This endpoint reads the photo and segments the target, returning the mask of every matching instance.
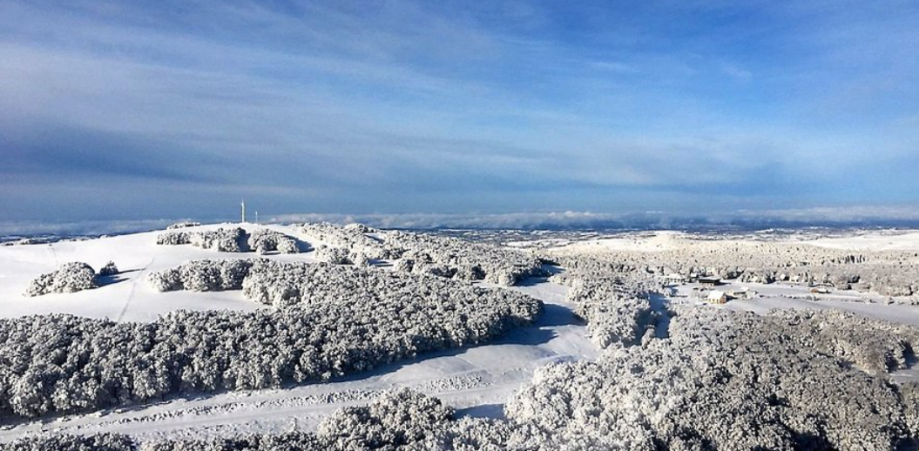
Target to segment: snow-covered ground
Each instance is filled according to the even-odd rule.
[[[184,292],[160,293],[147,286],[143,280],[146,273],[175,267],[188,260],[208,258],[214,259],[251,258],[260,256],[254,253],[224,253],[188,245],[174,246],[156,245],[156,236],[163,232],[157,231],[80,241],[64,241],[47,244],[0,246],[0,317],[17,317],[31,314],[64,313],[123,321],[151,321],[161,314],[179,309],[194,310],[210,310],[225,309],[247,311],[259,308],[259,304],[245,299],[239,291],[198,293]],[[40,274],[53,271],[61,264],[74,261],[85,262],[97,270],[110,261],[114,261],[122,273],[114,277],[113,282],[95,289],[65,294],[49,294],[37,297],[27,297],[23,295],[31,281]],[[314,261],[311,253],[270,255],[265,258],[289,261]],[[295,227],[245,225],[250,230],[259,227],[266,227],[297,237]],[[181,230],[207,230],[222,227],[235,227],[235,224],[201,226]]]
[[[721,290],[732,290],[740,288],[748,288],[756,291],[757,295],[754,299],[732,300],[724,305],[706,306],[710,308],[722,308],[738,311],[750,311],[763,315],[773,309],[832,309],[854,313],[866,317],[919,327],[919,305],[885,304],[885,298],[873,294],[848,291],[834,292],[827,294],[813,294],[808,287],[800,285],[778,284],[728,284],[717,288]],[[919,366],[914,361],[909,368],[895,371],[889,375],[895,381],[901,383],[915,381],[919,381]],[[696,284],[689,284],[677,288],[677,294],[687,297],[670,298],[672,302],[687,302],[700,303],[699,294],[691,290]]]
[[[684,246],[690,238],[686,233],[671,231],[653,231],[587,240],[573,243],[562,243],[565,250],[572,254],[588,255],[613,251],[653,252],[677,249]]]
[[[461,415],[502,417],[504,403],[530,381],[535,370],[548,363],[596,358],[599,351],[589,339],[585,325],[573,315],[573,306],[565,301],[567,288],[536,278],[513,288],[545,301],[545,312],[536,325],[514,331],[501,339],[485,345],[433,353],[332,382],[276,389],[224,393],[79,415],[73,415],[32,422],[0,425],[0,443],[43,431],[74,433],[119,432],[142,438],[223,436],[249,432],[281,432],[296,428],[312,431],[323,418],[342,406],[364,404],[384,390],[405,386],[440,398],[447,404],[456,407]],[[240,291],[205,293],[182,291],[160,294],[143,283],[145,273],[174,267],[190,259],[252,258],[258,254],[217,252],[190,246],[156,246],[158,231],[89,240],[33,245],[0,246],[0,318],[55,312],[125,321],[149,321],[166,312],[181,309],[204,310],[216,309],[251,310],[265,307],[244,298]],[[752,300],[734,300],[719,308],[764,313],[773,308],[828,308],[844,310],[879,319],[919,326],[919,306],[888,304],[883,296],[847,291],[813,295],[805,285],[747,283],[722,286],[726,291],[746,286],[759,294]],[[52,294],[31,298],[22,296],[31,280],[65,262],[82,261],[98,269],[111,259],[123,272],[111,283],[95,289],[69,294]],[[570,253],[592,255],[613,251],[655,252],[681,248],[694,239],[677,232],[652,232],[573,243],[559,241]],[[919,250],[919,233],[884,233],[812,240],[808,243],[837,249],[898,250]],[[662,312],[667,302],[695,302],[703,294],[684,284],[671,298],[652,297],[653,308]],[[265,258],[289,261],[315,261],[311,252],[287,255],[270,255]],[[892,375],[899,380],[919,379],[919,370],[914,368]],[[306,242],[294,227],[268,226]],[[232,227],[236,224],[201,226],[198,230]],[[661,338],[667,337],[665,328],[658,330]]]
[[[851,312],[868,317],[892,322],[919,326],[919,306],[894,303],[888,304],[885,296],[848,290],[844,291],[835,291],[825,294],[812,293],[811,288],[801,284],[776,283],[772,284],[742,283],[727,281],[725,285],[717,286],[718,290],[729,292],[742,289],[749,289],[757,292],[754,299],[731,299],[727,304],[709,306],[713,308],[722,308],[738,311],[751,311],[762,315],[773,309],[833,309]],[[699,291],[699,284],[685,284],[675,288],[676,296],[671,297],[670,301],[676,303],[685,303],[702,304],[708,291]]]
[[[176,399],[155,404],[28,423],[0,425],[0,442],[41,431],[56,431],[69,433],[120,432],[143,438],[214,435],[250,432],[279,432],[295,427],[313,430],[322,418],[341,406],[365,403],[385,389],[404,386],[437,396],[458,409],[461,415],[500,417],[507,399],[531,379],[535,369],[548,363],[596,358],[598,351],[588,338],[585,326],[572,312],[573,306],[565,302],[567,288],[535,278],[513,288],[545,301],[545,311],[536,325],[515,331],[499,340],[486,345],[423,355],[418,358],[333,382],[280,389],[227,393],[193,399]],[[156,246],[157,231],[84,241],[0,247],[0,317],[12,317],[39,313],[62,312],[127,321],[148,321],[165,312],[178,309],[223,309],[250,310],[264,307],[243,298],[240,292],[201,293],[185,292],[157,293],[142,282],[145,272],[166,269],[195,258],[248,258],[256,255],[220,253],[191,246]],[[85,261],[97,269],[111,259],[125,272],[118,282],[82,292],[29,298],[22,295],[32,277],[54,270],[59,262]],[[288,255],[272,255],[267,258],[312,261],[311,253]],[[272,225],[274,229],[296,237],[296,229]]]
[[[742,243],[762,242],[767,237],[756,233],[752,233],[743,237],[737,237],[678,232],[678,231],[659,230],[660,231],[634,232],[572,242],[563,240],[545,243],[545,247],[563,248],[570,253],[593,254],[615,251],[650,252],[680,249],[699,243],[700,239],[704,240],[727,241]],[[841,249],[857,251],[919,251],[919,230],[885,230],[883,231],[851,231],[838,236],[814,238],[812,234],[792,234],[767,240],[792,242],[798,244],[807,244],[830,249]],[[525,243],[509,243],[517,247],[525,247]]]
[[[821,238],[814,240],[806,241],[806,243],[822,247],[837,249],[863,250],[878,251],[919,251],[919,231],[892,231],[884,233],[878,232],[835,238]]]

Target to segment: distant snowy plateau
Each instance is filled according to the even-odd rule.
[[[919,341],[919,232],[894,230],[805,233],[696,234],[664,231],[603,234],[576,232],[487,232],[487,239],[476,239],[477,232],[410,232],[324,224],[261,225],[185,223],[164,230],[81,240],[4,243],[0,256],[0,449],[191,449],[233,438],[215,449],[648,449],[915,449],[919,441],[919,368],[914,367]]]

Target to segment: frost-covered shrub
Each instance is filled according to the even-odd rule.
[[[246,243],[246,233],[242,228],[238,228],[226,229],[222,228],[212,231],[202,231],[191,235],[191,244],[204,249],[212,249],[221,252],[241,252],[241,243]]]
[[[414,260],[407,258],[403,258],[396,261],[394,265],[394,268],[396,271],[409,273],[413,271],[414,265]]]
[[[278,387],[285,383],[314,382],[365,370],[430,351],[482,343],[535,320],[541,309],[541,302],[519,293],[486,289],[448,280],[342,266],[267,261],[205,261],[190,262],[155,279],[165,286],[181,286],[187,289],[238,289],[242,272],[250,273],[242,285],[261,300],[278,303],[270,287],[288,285],[294,290],[286,299],[290,305],[283,309],[251,312],[210,311],[169,313],[152,323],[123,323],[58,314],[0,320],[0,416],[34,417],[123,405],[177,394]]]
[[[503,286],[511,286],[528,277],[545,275],[542,266],[542,260],[536,257],[520,251],[503,249],[492,245],[467,241],[455,238],[416,233],[395,231],[386,233],[383,238],[387,247],[397,250],[401,258],[412,260],[411,271],[417,273],[431,274],[471,281],[480,280]]]
[[[900,391],[882,380],[836,366],[824,357],[779,351],[773,359],[766,352],[736,363],[717,349],[711,356],[691,354],[671,346],[667,340],[657,340],[653,346],[620,349],[596,363],[586,362],[550,365],[538,371],[533,386],[526,388],[505,407],[509,420],[455,419],[452,409],[441,404],[439,400],[403,389],[389,391],[365,406],[343,407],[322,421],[316,434],[298,432],[202,440],[169,440],[145,444],[141,449],[149,451],[224,450],[302,450],[355,451],[359,450],[448,451],[663,450],[855,449],[878,450],[909,449],[916,436],[916,384],[906,384]],[[813,368],[803,363],[807,358],[816,358]],[[39,445],[44,439],[29,439]],[[788,375],[775,369],[791,370]],[[813,393],[803,399],[800,393]]]
[[[135,451],[138,447],[129,437],[124,435],[103,433],[89,436],[67,435],[45,435],[23,438],[8,444],[4,444],[2,448],[7,451]]]
[[[40,275],[30,283],[25,295],[31,297],[38,296],[50,293],[71,293],[98,287],[98,283],[96,274],[92,267],[85,263],[79,262],[65,263],[57,270],[53,272]]]
[[[201,225],[201,223],[197,222],[186,221],[184,222],[180,222],[167,226],[167,230],[179,229],[183,228],[196,227]]]
[[[259,229],[249,235],[248,241],[248,245],[251,250],[263,254],[275,251],[284,254],[291,254],[298,253],[297,240],[282,233],[267,229]]]
[[[314,253],[315,258],[320,261],[329,263],[342,265],[343,264],[352,264],[351,253],[347,249],[335,247],[323,246],[319,246]]]
[[[467,241],[461,239],[397,231],[380,231],[357,224],[340,227],[324,223],[320,224],[305,224],[300,227],[301,233],[325,246],[317,255],[321,260],[336,263],[351,263],[358,259],[361,264],[364,260],[397,259],[397,268],[419,274],[426,274],[471,281],[483,280],[490,283],[505,286],[513,285],[528,277],[545,275],[542,269],[542,262],[539,258],[519,251],[503,249],[492,245]],[[398,261],[407,261],[401,265]]]
[[[580,442],[596,449],[709,449],[730,450],[775,449],[895,449],[911,440],[907,415],[911,411],[897,387],[886,380],[848,367],[813,338],[808,321],[821,321],[816,317],[799,318],[767,317],[706,309],[680,309],[680,314],[671,320],[669,340],[652,340],[640,346],[610,349],[596,362],[553,365],[538,371],[532,386],[522,391],[506,408],[507,416],[517,424],[540,430],[559,443]],[[857,323],[837,332],[852,332]]]
[[[858,368],[871,374],[883,374],[900,369],[907,368],[909,359],[915,356],[915,350],[919,348],[919,328],[867,318],[851,313],[834,310],[777,310],[770,312],[770,317],[789,330],[788,335],[803,343],[821,352],[851,363]]]
[[[443,428],[447,421],[452,420],[453,410],[443,405],[439,400],[405,389],[401,389],[386,393],[368,406],[348,407],[339,410],[321,423],[317,434],[327,445],[334,449],[397,449],[410,444],[428,443],[433,445],[435,431]]]
[[[235,259],[221,260],[205,260],[188,261],[176,268],[157,272],[148,273],[146,280],[150,287],[161,292],[182,290],[197,291],[214,291],[237,290],[242,289],[243,281],[252,265],[252,261]]]
[[[191,238],[193,234],[192,232],[182,231],[174,231],[172,232],[162,233],[157,236],[156,245],[180,245],[191,244]]]
[[[157,238],[157,245],[180,245],[189,244],[206,249],[211,249],[223,252],[242,252],[241,244],[246,243],[246,231],[238,227],[228,229],[220,228],[216,230],[192,232],[184,231],[173,231],[160,234]]]
[[[366,254],[362,253],[353,253],[349,258],[354,266],[361,267],[371,267],[371,260]]]
[[[398,258],[382,241],[367,235],[373,233],[379,233],[379,231],[360,224],[350,224],[342,227],[327,223],[306,223],[299,227],[300,232],[309,239],[327,247],[344,249],[345,255],[353,253],[362,253],[371,259],[379,259]]]
[[[359,300],[382,306],[392,305],[409,301],[437,305],[463,305],[470,308],[474,305],[479,305],[482,311],[469,317],[467,321],[481,322],[481,326],[476,326],[477,333],[492,334],[491,328],[502,329],[507,326],[495,323],[489,317],[496,314],[513,321],[520,319],[525,321],[538,315],[541,303],[514,291],[488,289],[441,278],[403,274],[395,272],[325,264],[289,263],[260,260],[254,263],[249,275],[243,283],[244,294],[249,298],[262,303],[280,306],[295,304],[336,303],[346,300]],[[520,324],[507,324],[512,327]]]
[[[752,283],[767,283],[784,282],[832,286],[840,290],[855,289],[865,291],[873,291],[886,296],[911,296],[919,293],[919,285],[915,276],[919,271],[915,251],[887,251],[854,253],[850,250],[825,248],[801,243],[754,242],[717,240],[687,240],[679,247],[652,252],[608,249],[586,258],[576,250],[561,249],[550,251],[545,258],[555,260],[570,270],[594,269],[604,265],[622,273],[647,273],[661,276],[670,274],[712,276]]]
[[[98,271],[98,276],[111,276],[119,274],[119,270],[113,261],[110,261]]]
[[[535,450],[552,448],[539,448],[539,443],[523,431],[514,430],[509,422],[466,418],[455,420],[452,408],[442,405],[438,399],[403,389],[397,389],[385,393],[367,405],[341,408],[321,422],[317,433],[296,432],[236,435],[224,438],[163,440],[149,441],[140,444],[139,451],[195,451],[204,450],[227,451],[364,451],[378,450],[423,451],[437,450],[476,451]],[[34,451],[50,449],[81,450],[97,449],[92,446],[110,442],[122,444],[126,447],[98,448],[105,451],[120,451],[130,449],[138,445],[125,436],[104,434],[89,437],[73,436],[42,436],[19,440],[13,444],[13,451]]]
[[[183,273],[180,268],[173,268],[161,271],[148,273],[145,277],[146,283],[153,289],[160,292],[177,291],[184,289],[183,277]]]
[[[576,314],[587,321],[592,341],[602,349],[615,345],[626,346],[636,345],[658,329],[662,313],[653,311],[648,300],[650,293],[649,287],[640,281],[619,274],[616,270],[603,266],[592,266],[587,270],[582,264],[580,268],[552,276],[550,280],[569,286],[567,300],[576,304]]]
[[[289,432],[277,435],[269,434],[260,435],[252,434],[225,438],[198,440],[168,440],[142,443],[139,451],[336,451],[323,444],[313,433],[297,432]]]

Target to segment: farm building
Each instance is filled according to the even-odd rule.
[[[681,284],[685,283],[686,279],[685,277],[679,274],[670,274],[665,277],[665,280],[669,283],[677,284]]]
[[[733,299],[751,299],[756,296],[757,292],[745,287],[744,288],[738,289],[728,292],[728,296]]]
[[[712,287],[722,285],[721,279],[716,277],[701,277],[697,280],[699,284],[705,287]]]
[[[710,304],[725,304],[727,301],[727,295],[724,291],[714,290],[707,295],[706,302]]]

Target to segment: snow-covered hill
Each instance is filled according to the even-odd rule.
[[[161,314],[181,309],[192,310],[209,310],[222,309],[249,311],[257,309],[259,305],[245,299],[240,292],[172,293],[159,293],[142,282],[148,272],[173,268],[188,260],[197,259],[229,259],[252,258],[255,254],[218,252],[189,245],[177,246],[156,245],[156,238],[162,231],[155,231],[78,241],[64,241],[46,244],[0,246],[0,298],[2,302],[0,317],[17,317],[31,314],[66,313],[95,318],[107,318],[118,321],[151,321]],[[114,261],[121,271],[110,283],[95,289],[74,293],[45,295],[37,297],[24,297],[30,281],[42,273],[51,272],[64,262],[86,262],[97,270],[110,261]],[[284,261],[315,261],[311,252],[300,254],[284,254],[266,255],[265,258]],[[264,227],[297,237],[297,228],[289,226],[269,226],[243,225],[245,229],[252,231]],[[235,223],[194,227],[182,230],[200,231],[235,226]]]
[[[535,370],[548,363],[595,359],[598,349],[589,341],[584,323],[573,315],[573,305],[565,301],[566,288],[536,278],[511,289],[528,294],[545,302],[544,313],[534,326],[518,329],[493,342],[477,346],[424,354],[411,360],[325,383],[286,388],[233,392],[192,399],[175,399],[135,407],[59,417],[51,422],[9,423],[0,432],[0,441],[11,440],[42,431],[54,431],[83,434],[99,432],[120,432],[143,438],[218,436],[233,428],[234,433],[287,431],[293,422],[306,429],[313,429],[320,420],[341,406],[365,403],[388,388],[407,387],[440,397],[467,415],[501,417],[503,404],[532,377]],[[62,313],[127,322],[148,322],[169,311],[225,309],[243,311],[274,308],[244,298],[241,291],[204,292],[180,291],[161,293],[144,282],[149,273],[173,268],[189,260],[254,258],[256,254],[219,252],[189,245],[167,246],[155,244],[160,231],[88,240],[0,247],[0,316],[8,318],[47,313]],[[30,281],[40,274],[52,271],[61,263],[79,260],[97,268],[113,260],[123,272],[108,283],[82,292],[31,297],[23,296]],[[315,251],[296,254],[268,254],[259,257],[288,262],[316,262]],[[299,234],[299,226],[273,226],[269,228],[299,239],[308,248],[312,244]],[[236,225],[212,225],[189,228],[182,231],[204,231]],[[243,225],[249,233],[262,226]]]

